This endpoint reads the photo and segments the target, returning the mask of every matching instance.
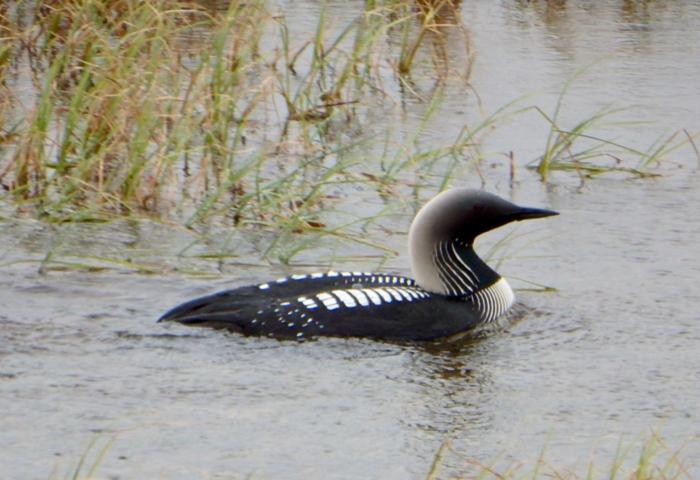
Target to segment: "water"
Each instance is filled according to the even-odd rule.
[[[634,445],[657,429],[672,451],[683,446],[690,478],[700,476],[700,368],[698,319],[700,263],[695,240],[700,234],[698,171],[692,150],[684,149],[660,169],[661,178],[641,180],[613,177],[580,182],[576,174],[557,175],[547,188],[522,167],[517,171],[519,182],[511,192],[500,165],[486,172],[489,189],[527,205],[556,208],[562,216],[518,226],[517,252],[498,269],[522,289],[522,277],[556,287],[557,293],[516,292],[533,311],[505,332],[452,350],[399,346],[360,340],[327,339],[298,345],[154,323],[160,313],[183,300],[220,289],[277,277],[280,269],[227,266],[225,276],[208,279],[161,273],[150,275],[112,271],[55,271],[40,275],[38,261],[59,243],[104,258],[113,250],[144,264],[182,266],[176,255],[192,239],[154,224],[51,227],[29,220],[3,220],[0,236],[0,325],[0,465],[2,478],[64,478],[93,442],[113,442],[97,469],[103,478],[424,478],[439,446],[447,440],[440,478],[475,473],[472,461],[528,470],[545,448],[545,459],[560,472],[574,470],[582,474],[592,458],[603,477],[619,443]],[[646,146],[660,133],[682,128],[699,132],[700,90],[700,4],[692,1],[655,2],[497,2],[468,1],[460,9],[477,57],[470,80],[488,112],[525,93],[545,109],[553,106],[564,82],[579,68],[598,61],[568,95],[563,119],[573,122],[610,103],[637,106],[623,118],[653,121],[650,125],[608,127],[621,142]],[[514,152],[521,166],[541,152],[546,128],[534,115],[517,118],[490,136],[486,148]],[[454,136],[473,109],[474,98],[463,94],[457,81],[449,85],[455,96],[421,141],[440,143]],[[300,31],[312,32],[319,2],[279,3],[279,8]],[[406,102],[395,119],[408,133],[416,126],[424,105]],[[339,19],[355,17],[363,2],[329,2],[329,15]],[[399,234],[386,237],[392,249],[404,251],[405,236]],[[403,253],[388,266],[406,274],[407,257]],[[477,187],[480,182],[468,177],[463,183]],[[480,247],[488,251],[490,236]]]

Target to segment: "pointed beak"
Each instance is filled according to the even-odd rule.
[[[522,220],[540,218],[552,216],[559,215],[559,213],[555,211],[545,209],[522,207],[514,214],[514,220],[518,221]]]

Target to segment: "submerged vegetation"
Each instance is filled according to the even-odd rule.
[[[467,96],[473,57],[469,37],[454,0],[422,1],[391,0],[367,2],[354,19],[330,20],[321,10],[313,35],[297,32],[281,13],[269,10],[263,1],[231,2],[225,10],[215,10],[197,2],[147,1],[64,0],[56,2],[6,1],[0,9],[0,184],[10,204],[51,222],[104,221],[126,216],[155,218],[191,229],[214,223],[273,233],[261,253],[285,262],[304,249],[310,240],[298,234],[365,242],[362,226],[388,211],[380,205],[390,197],[405,203],[421,197],[420,189],[443,189],[455,175],[480,175],[486,156],[480,149],[482,138],[509,117],[528,110],[537,109],[550,127],[544,153],[534,165],[545,182],[553,170],[574,170],[584,177],[612,170],[647,176],[649,166],[692,137],[671,137],[660,140],[646,152],[593,136],[589,131],[613,113],[605,109],[567,130],[558,124],[562,101],[549,116],[541,109],[513,102],[459,129],[459,133],[446,144],[424,146],[420,138],[440,113],[447,85],[456,84]],[[408,134],[392,125],[393,109],[407,100],[423,104],[423,116]],[[379,205],[373,212],[359,212],[350,208],[359,194]],[[620,151],[640,161],[631,167],[610,150]],[[331,223],[324,216],[324,211],[336,213]],[[416,68],[429,73],[413,76]],[[419,85],[427,77],[430,85]]]

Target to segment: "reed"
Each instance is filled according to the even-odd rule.
[[[398,2],[395,6],[401,13],[404,18],[409,18],[413,21],[402,21],[400,27],[401,46],[398,64],[398,72],[403,75],[410,74],[420,47],[432,47],[433,62],[437,67],[436,71],[438,81],[443,82],[449,74],[449,60],[446,35],[446,31],[456,31],[464,39],[465,57],[469,60],[467,64],[470,68],[472,57],[469,44],[469,37],[465,27],[461,21],[461,16],[457,14],[457,3],[453,0],[418,0],[414,2]]]
[[[591,461],[585,471],[580,473],[566,469],[559,469],[546,459],[546,448],[542,449],[538,457],[531,466],[522,463],[502,465],[504,462],[497,456],[487,464],[470,458],[465,458],[460,473],[451,472],[449,478],[460,479],[494,479],[503,480],[553,478],[574,480],[581,479],[606,478],[610,480],[623,479],[648,480],[664,480],[691,479],[691,461],[683,455],[682,449],[671,449],[658,433],[652,433],[639,445],[637,454],[632,444],[625,445],[621,440],[608,467],[598,467]],[[78,460],[76,466],[64,477],[74,480],[94,478],[106,456],[116,440],[114,436],[110,438],[95,437],[90,443]],[[443,477],[442,472],[446,456],[455,454],[450,441],[446,440],[440,444],[433,458],[426,475],[426,480],[432,480]],[[55,468],[49,479],[61,478]]]
[[[591,461],[584,473],[556,468],[547,458],[545,447],[533,465],[529,466],[523,463],[505,463],[497,457],[488,464],[469,458],[464,459],[462,473],[452,473],[450,477],[455,479],[468,478],[508,480],[513,479],[537,479],[541,478],[580,479],[607,478],[611,480],[622,479],[653,480],[692,479],[690,470],[691,464],[688,458],[683,457],[682,449],[672,450],[657,433],[653,433],[640,444],[636,455],[632,444],[626,445],[620,442],[609,467],[598,467]],[[442,478],[440,474],[445,457],[450,453],[454,453],[449,441],[444,441],[437,450],[427,475],[426,479]]]
[[[270,14],[261,2],[232,2],[227,12],[212,12],[192,3],[135,0],[74,2],[66,1],[47,3],[20,2],[15,11],[2,11],[3,33],[17,41],[0,49],[0,71],[3,88],[9,70],[27,69],[37,96],[32,108],[2,116],[17,119],[17,128],[3,127],[0,182],[19,200],[32,203],[48,220],[65,221],[109,218],[126,214],[184,216],[186,226],[227,211],[238,221],[256,222],[274,215],[299,219],[299,203],[307,210],[326,185],[358,181],[341,165],[326,171],[321,165],[361,142],[339,143],[338,137],[357,120],[355,106],[369,95],[383,94],[377,66],[382,60],[381,42],[389,30],[412,19],[401,17],[402,5],[371,7],[329,39],[328,19],[321,14],[314,37],[298,46],[292,43],[284,18]],[[283,162],[295,167],[286,175],[275,172]],[[321,185],[313,177],[311,169],[320,170]],[[20,94],[17,85],[3,99]],[[7,111],[13,103],[3,100],[2,109]],[[297,192],[292,203],[286,192]]]
[[[374,135],[349,135],[363,123],[367,101],[384,97],[382,68],[392,64],[384,42],[393,30],[415,20],[415,15],[404,15],[406,2],[371,3],[357,18],[338,28],[322,13],[312,38],[291,40],[285,18],[267,11],[262,1],[232,2],[227,11],[210,11],[196,3],[159,0],[75,1],[50,2],[21,2],[0,12],[2,36],[14,40],[0,49],[0,85],[3,89],[0,144],[0,181],[17,203],[33,209],[42,218],[53,222],[108,221],[124,216],[158,218],[193,228],[211,221],[277,233],[264,252],[288,262],[296,248],[276,248],[298,233],[317,238],[329,235],[362,241],[363,237],[338,226],[326,227],[318,215],[344,193],[357,188],[382,193],[401,184],[401,175],[425,157],[417,153],[413,161],[397,162],[386,172],[363,174],[386,162],[384,158],[359,158]],[[33,101],[24,109],[15,101],[28,90]],[[360,216],[341,223],[354,226],[369,218]],[[426,99],[436,110],[439,95]],[[19,77],[31,79],[29,86],[18,81]]]
[[[560,120],[566,97],[573,85],[593,66],[589,65],[576,72],[562,87],[553,111],[549,114],[536,105],[532,107],[548,123],[549,129],[542,155],[530,163],[530,168],[535,169],[544,183],[548,182],[551,171],[573,171],[578,173],[582,181],[588,177],[608,173],[622,173],[642,178],[659,176],[650,168],[659,164],[675,151],[689,145],[694,146],[694,140],[699,134],[692,135],[683,129],[669,135],[661,135],[644,150],[592,133],[611,126],[633,127],[635,122],[614,120],[618,114],[628,109],[605,107],[578,121],[570,128],[562,127]]]
[[[96,436],[90,442],[78,460],[76,465],[68,472],[62,474],[55,468],[48,478],[51,480],[57,480],[60,478],[72,480],[89,480],[98,478],[97,473],[105,457],[111,448],[116,439],[116,435],[106,439]]]
[[[0,8],[1,47],[0,51],[0,193],[14,204],[50,222],[111,221],[123,217],[148,218],[193,230],[207,230],[211,224],[269,234],[261,254],[287,263],[311,244],[327,237],[360,243],[368,241],[360,226],[376,219],[376,212],[349,211],[330,224],[326,215],[357,191],[388,204],[384,212],[398,211],[421,197],[421,189],[444,189],[463,172],[481,174],[480,164],[489,156],[479,147],[485,135],[525,110],[517,100],[463,127],[450,142],[424,147],[419,140],[441,114],[450,80],[456,78],[467,88],[472,56],[467,33],[456,10],[458,3],[448,0],[391,0],[368,2],[357,17],[340,26],[322,10],[312,34],[298,35],[282,15],[269,11],[262,0],[232,1],[226,11],[209,10],[196,2],[160,0],[104,0],[40,2],[22,1]],[[535,167],[545,182],[553,170],[573,170],[583,177],[610,171],[623,171],[642,176],[653,175],[653,166],[685,143],[693,142],[693,135],[663,137],[643,151],[592,135],[617,112],[605,109],[567,129],[560,125],[560,116],[571,81],[563,89],[553,114],[534,107],[550,127],[543,154]],[[404,134],[375,119],[377,104],[387,108],[391,95],[388,81],[397,90],[423,104],[423,115],[416,129]],[[433,83],[429,89],[417,88],[411,76],[417,70]],[[617,162],[619,152],[638,160],[635,164]]]

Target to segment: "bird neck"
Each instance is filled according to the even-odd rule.
[[[434,242],[431,248],[433,252],[427,257],[423,256],[420,261],[415,261],[413,265],[413,273],[416,281],[423,288],[434,293],[454,297],[464,297],[469,296],[497,282],[501,277],[484,262],[474,251],[472,242],[456,239]]]

